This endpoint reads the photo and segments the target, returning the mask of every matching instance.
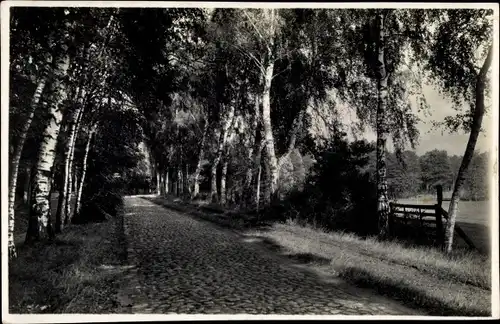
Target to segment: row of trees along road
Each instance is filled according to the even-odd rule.
[[[269,9],[37,8],[16,8],[11,9],[10,88],[10,138],[9,249],[11,257],[15,255],[14,239],[16,185],[21,162],[30,169],[30,212],[26,243],[47,240],[73,220],[89,218],[81,209],[105,195],[104,188],[116,186],[116,178],[126,182],[138,175],[140,156],[139,143],[144,139],[150,159],[158,193],[173,192],[195,198],[201,194],[200,183],[208,163],[210,180],[209,191],[211,200],[224,204],[230,201],[249,208],[279,200],[284,183],[281,171],[308,148],[311,138],[307,130],[312,124],[311,113],[318,115],[324,105],[333,116],[341,104],[353,110],[361,121],[360,126],[376,129],[376,184],[378,231],[380,238],[386,238],[388,231],[387,139],[392,138],[397,153],[416,144],[418,137],[416,109],[440,109],[427,106],[422,91],[422,80],[427,80],[453,101],[457,108],[468,107],[445,120],[446,126],[456,129],[463,126],[471,133],[455,180],[447,228],[446,250],[451,252],[454,226],[460,191],[475,148],[489,92],[488,73],[492,57],[491,11],[486,10],[354,9]],[[50,192],[59,191],[59,205],[53,226],[50,214]],[[76,211],[71,211],[70,202],[76,190]],[[340,125],[341,119],[329,124]]]

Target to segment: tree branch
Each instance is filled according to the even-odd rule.
[[[259,30],[250,17],[246,12],[244,9],[243,12],[249,21],[252,25],[255,30],[266,46],[269,52],[270,50],[271,52],[270,43],[269,45],[268,40],[266,40],[260,32]]]
[[[265,70],[262,63],[251,53],[236,45],[232,45],[232,47],[236,48],[239,51],[244,55],[248,57],[249,59],[253,60],[259,70],[263,73],[265,72]]]

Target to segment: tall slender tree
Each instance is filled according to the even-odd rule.
[[[486,109],[486,101],[491,89],[489,85],[489,73],[493,57],[493,45],[492,10],[480,9],[453,9],[428,11],[425,16],[430,22],[434,29],[430,31],[431,36],[429,50],[424,53],[427,58],[426,69],[430,78],[452,102],[457,111],[457,115],[447,117],[442,124],[448,127],[451,131],[455,131],[462,127],[470,133],[463,157],[455,180],[448,212],[449,219],[446,225],[444,250],[448,252],[452,252],[454,227],[458,211],[458,204],[464,183],[464,179],[475,151],[477,141]],[[463,111],[463,106],[469,106],[468,111]]]
[[[66,86],[64,80],[67,74],[70,63],[70,55],[68,51],[68,43],[71,39],[71,24],[67,23],[64,35],[56,45],[54,58],[54,78],[51,85],[51,94],[49,106],[49,113],[50,119],[42,135],[42,144],[39,151],[38,160],[35,167],[33,179],[33,184],[29,223],[26,238],[26,243],[30,243],[39,240],[45,239],[53,235],[53,231],[50,216],[50,187],[52,179],[52,170],[55,158],[55,149],[63,115],[61,103],[66,99]]]

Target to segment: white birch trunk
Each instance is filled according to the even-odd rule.
[[[16,252],[14,240],[15,216],[15,209],[14,211],[17,185],[17,180],[19,169],[19,164],[27,134],[33,120],[35,112],[46,84],[49,67],[45,65],[44,70],[45,72],[41,76],[31,102],[29,109],[27,118],[20,132],[17,145],[15,147],[11,159],[11,170],[9,182],[8,219],[8,244],[9,258],[12,258],[16,257]],[[49,65],[52,58],[49,58],[45,64]]]
[[[259,210],[260,198],[260,194],[261,176],[261,171],[262,169],[260,164],[258,167],[257,173],[256,186],[256,192],[255,203],[257,211]]]
[[[180,196],[182,195],[182,170],[181,165],[178,165],[177,168],[177,195]]]
[[[199,177],[201,172],[202,166],[202,162],[204,158],[205,145],[207,132],[208,132],[208,121],[206,121],[204,126],[201,144],[200,145],[200,150],[197,165],[194,173],[193,180],[193,190],[191,198],[193,199],[197,197],[199,194]]]
[[[218,164],[219,165],[227,140],[229,129],[232,123],[234,116],[234,109],[235,111],[234,105],[230,105],[229,109],[226,116],[225,120],[222,121],[222,128],[220,136],[216,155],[212,165],[211,174],[211,198],[212,202],[217,202],[216,174]]]
[[[82,172],[78,186],[77,191],[77,193],[75,205],[75,215],[80,215],[81,209],[81,202],[82,194],[85,182],[87,166],[88,155],[89,155],[91,144],[92,138],[97,128],[97,124],[95,124],[90,131],[88,135],[86,146],[82,163]]]
[[[46,239],[52,237],[53,233],[49,218],[50,208],[50,189],[52,178],[51,170],[53,166],[56,154],[55,149],[63,115],[60,106],[66,97],[65,86],[63,80],[67,74],[67,71],[70,63],[70,59],[66,47],[61,55],[56,58],[56,67],[54,73],[55,77],[52,83],[52,99],[48,109],[50,118],[48,123],[43,132],[42,137],[42,141],[39,152],[38,160],[35,167],[34,173],[31,204],[28,228],[26,239],[26,243],[30,243],[39,240]]]
[[[220,192],[220,204],[225,206],[227,198],[226,193],[226,179],[227,175],[228,163],[227,159],[224,159],[221,175]]]
[[[160,173],[158,169],[159,168],[157,165],[156,172],[156,193],[159,197],[161,194],[161,177]]]
[[[64,224],[68,224],[68,214],[66,214],[66,209],[68,198],[71,175],[71,163],[70,163],[76,129],[76,124],[79,118],[80,110],[78,103],[79,99],[82,94],[82,88],[80,87],[77,92],[77,103],[75,108],[71,111],[68,119],[69,125],[69,135],[65,144],[64,153],[64,157],[63,184],[59,191],[58,204],[55,222],[55,232],[60,233],[63,228],[63,218],[64,220]]]
[[[277,188],[278,178],[278,166],[276,156],[275,154],[274,141],[272,130],[270,100],[271,84],[273,75],[274,63],[271,55],[269,55],[269,61],[265,67],[264,84],[264,88],[262,100],[262,116],[264,135],[264,140],[266,152],[266,163],[269,170],[269,177],[267,177],[268,182],[267,187],[269,187],[270,193],[272,195],[274,194]],[[268,204],[270,201],[266,201]]]
[[[184,182],[185,186],[185,194],[191,196],[191,192],[189,180],[189,165],[190,164],[186,163],[185,172],[185,178]]]
[[[377,171],[377,200],[378,236],[383,239],[389,236],[389,210],[388,189],[386,171],[387,173],[386,160],[386,146],[388,130],[387,121],[387,101],[388,91],[387,82],[388,77],[385,65],[385,45],[384,17],[381,13],[378,17],[379,23],[378,58],[378,72],[376,70],[378,82],[378,101],[377,116],[376,120],[377,124],[376,128],[377,132],[376,157],[377,161],[376,167]]]
[[[165,193],[168,194],[169,194],[169,169],[167,168],[165,175]]]
[[[473,121],[469,138],[463,158],[456,178],[448,212],[448,219],[445,230],[445,250],[448,254],[452,251],[453,241],[453,236],[456,219],[458,212],[458,205],[460,198],[460,193],[465,179],[465,175],[472,159],[477,141],[480,131],[485,108],[484,98],[484,94],[486,83],[486,77],[492,61],[493,47],[494,46],[490,45],[489,51],[481,69],[476,78],[475,93],[475,107],[473,113]]]

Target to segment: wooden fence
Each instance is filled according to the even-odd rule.
[[[438,244],[442,246],[444,242],[444,228],[443,217],[447,222],[448,218],[448,213],[442,207],[442,201],[448,201],[443,199],[441,186],[437,186],[437,204],[408,204],[390,203],[390,218],[389,218],[391,234],[393,235],[397,235],[396,231],[397,225],[402,225],[407,228],[409,227],[417,231],[422,235],[430,235],[424,232],[430,228],[433,233],[435,234]],[[456,223],[455,227],[455,231],[467,244],[471,249],[476,249],[475,245],[460,227]]]

